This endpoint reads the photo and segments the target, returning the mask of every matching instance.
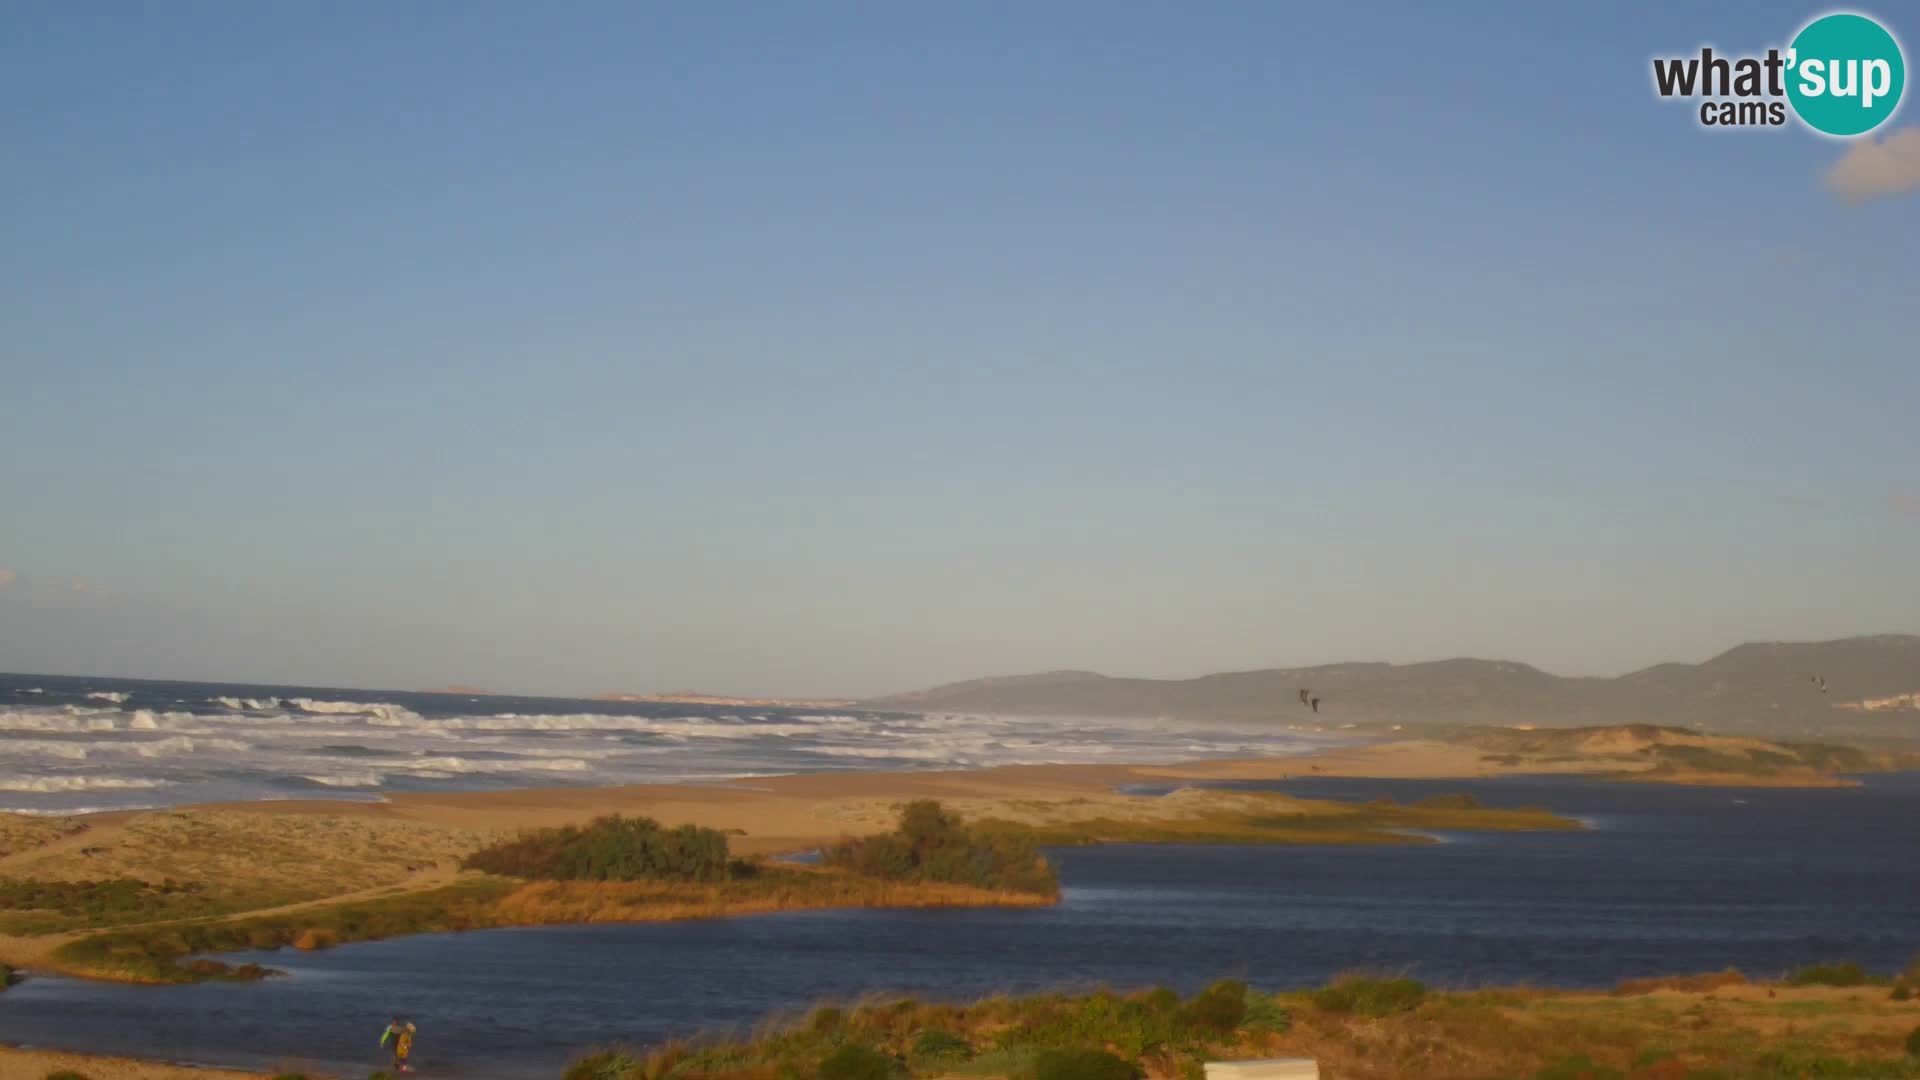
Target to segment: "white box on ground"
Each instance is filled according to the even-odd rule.
[[[1207,1062],[1204,1067],[1206,1080],[1319,1080],[1320,1073],[1315,1059],[1295,1058],[1279,1058],[1224,1062]]]

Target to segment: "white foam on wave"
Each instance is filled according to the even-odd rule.
[[[27,688],[22,691],[25,693],[35,695],[42,695],[47,692],[42,688],[35,687],[33,688]]]
[[[142,790],[170,786],[170,781],[151,778],[108,776],[17,776],[0,776],[0,791],[48,793],[101,790]]]
[[[232,711],[250,711],[263,712],[279,708],[283,702],[277,697],[251,698],[228,697],[224,696],[207,699]]]
[[[101,749],[130,752],[149,758],[213,751],[237,753],[251,750],[251,744],[239,740],[220,738],[196,738],[188,736],[172,736],[157,740],[108,745]]]
[[[0,756],[41,755],[75,761],[85,760],[88,756],[88,748],[80,743],[49,740],[11,739],[0,742]]]
[[[859,747],[849,746],[811,746],[799,748],[800,752],[824,756],[876,760],[933,761],[966,764],[972,756],[949,748],[899,745],[894,746]]]
[[[383,777],[379,774],[371,772],[343,772],[326,774],[305,774],[302,778],[314,783],[330,787],[377,787],[382,785]]]
[[[131,695],[127,692],[99,691],[85,693],[86,698],[105,701],[117,704],[124,703]]]
[[[528,759],[504,760],[493,759],[477,760],[454,756],[436,756],[408,759],[381,763],[381,768],[413,772],[455,775],[499,774],[534,771],[578,772],[591,770],[588,762],[576,758]]]
[[[94,753],[130,754],[148,758],[164,757],[208,751],[244,752],[252,748],[250,743],[229,739],[197,739],[187,736],[170,736],[162,739],[118,742],[94,741],[90,743],[50,740],[18,739],[0,741],[0,755],[36,755],[75,761],[87,760]]]
[[[55,708],[39,707],[16,710],[0,711],[0,731],[81,732],[110,731],[116,728],[119,717],[125,715],[120,710],[68,705]]]
[[[533,731],[546,732],[629,732],[691,739],[704,738],[739,740],[763,737],[796,737],[820,732],[816,726],[802,723],[734,722],[689,717],[662,719],[640,716],[591,713],[526,715],[508,713],[490,716],[466,716],[430,722],[429,726],[435,730],[497,732]]]
[[[170,731],[182,734],[206,734],[212,731],[204,725],[212,718],[189,712],[155,712],[144,708],[120,715],[125,717],[126,731]]]
[[[159,808],[159,804],[147,803],[129,803],[122,805],[86,805],[74,807],[20,807],[8,809],[6,813],[30,816],[65,817],[100,813],[153,810]]]
[[[360,715],[366,717],[369,723],[391,726],[418,726],[426,723],[420,715],[399,705],[388,703],[367,703],[347,701],[327,701],[305,698],[288,698],[285,703],[307,713],[319,715]]]
[[[409,733],[395,730],[380,730],[358,727],[291,725],[286,727],[233,727],[228,729],[232,734],[265,739],[320,739],[358,741],[395,740],[407,738]],[[292,718],[248,717],[249,722],[271,722],[277,719],[291,721]]]

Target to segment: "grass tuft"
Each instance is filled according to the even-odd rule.
[[[1341,978],[1312,994],[1313,1005],[1322,1011],[1371,1018],[1381,1018],[1417,1008],[1425,999],[1427,991],[1423,983],[1407,977],[1385,978],[1351,974]]]

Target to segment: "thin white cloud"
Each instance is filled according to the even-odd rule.
[[[1899,195],[1920,190],[1920,127],[1910,127],[1896,131],[1881,139],[1864,138],[1855,140],[1842,157],[1827,173],[1825,181],[1828,188],[1845,199],[1856,202]]]

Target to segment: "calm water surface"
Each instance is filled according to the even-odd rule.
[[[290,972],[265,984],[136,989],[41,977],[0,995],[0,1040],[252,1067],[305,1063],[355,1076],[378,1063],[377,1036],[389,1014],[402,1011],[421,1024],[417,1055],[426,1076],[550,1078],[582,1048],[748,1025],[771,1012],[872,991],[898,990],[940,999],[1075,985],[1168,983],[1187,990],[1228,974],[1274,988],[1312,985],[1353,967],[1405,970],[1435,983],[1603,986],[1631,976],[1735,967],[1766,974],[1813,961],[1849,958],[1889,971],[1920,951],[1920,776],[1902,774],[1850,790],[1788,791],[1648,787],[1520,779],[1479,782],[1310,780],[1274,785],[1308,796],[1362,799],[1470,791],[1489,805],[1543,805],[1587,819],[1595,828],[1578,834],[1456,835],[1424,848],[1114,846],[1057,852],[1067,890],[1061,906],[1041,911],[820,912],[697,923],[506,930],[361,944],[319,953],[239,954]]]

